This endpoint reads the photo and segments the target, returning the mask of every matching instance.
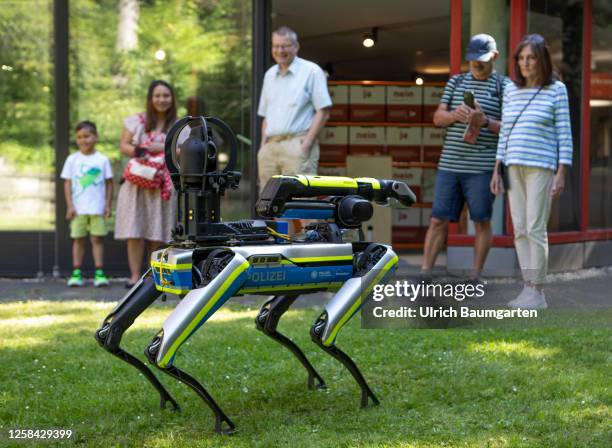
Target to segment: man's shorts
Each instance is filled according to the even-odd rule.
[[[492,214],[492,207],[495,197],[490,190],[490,183],[492,176],[492,172],[478,173],[457,173],[438,169],[435,184],[434,201],[431,216],[441,220],[458,221],[465,202],[467,201],[470,218],[474,221],[490,221]]]
[[[72,220],[70,225],[71,231],[71,238],[81,238],[85,237],[89,234],[93,236],[105,236],[107,232],[106,224],[104,216],[100,215],[77,215]]]

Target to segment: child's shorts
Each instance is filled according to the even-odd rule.
[[[100,215],[77,215],[72,219],[70,227],[71,227],[71,238],[82,238],[90,234],[94,236],[105,236],[107,233],[106,225],[104,216]]]

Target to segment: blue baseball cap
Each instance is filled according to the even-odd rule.
[[[498,52],[495,40],[493,37],[487,34],[477,34],[471,38],[467,48],[465,59],[468,61],[477,61],[486,62],[490,61],[494,54]]]

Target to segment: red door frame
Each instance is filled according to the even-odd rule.
[[[592,38],[592,0],[583,0],[583,68],[582,103],[580,155],[581,159],[581,207],[580,230],[569,232],[553,232],[549,234],[549,243],[554,244],[571,243],[598,240],[612,240],[612,229],[597,229],[589,230],[589,196],[590,148],[590,73]],[[463,0],[451,0],[450,64],[450,74],[453,75],[460,72],[462,52],[461,44],[462,30],[462,6]],[[527,0],[510,0],[510,26],[509,49],[515,48],[527,31]],[[459,225],[450,223],[448,233],[448,246],[474,246],[474,235],[459,234]],[[507,208],[506,219],[506,234],[493,236],[493,247],[513,247],[513,232],[510,214]],[[508,54],[509,75],[514,75],[512,54]]]
[[[591,69],[592,33],[592,0],[584,0],[583,11],[583,61],[582,74],[583,78],[582,87],[582,100],[581,139],[581,178],[582,182],[581,195],[581,209],[580,230],[583,232],[588,232],[589,215],[589,184],[590,162],[590,99]]]

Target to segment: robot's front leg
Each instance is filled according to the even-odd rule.
[[[338,332],[359,309],[370,294],[375,284],[381,282],[397,268],[398,258],[389,246],[373,243],[366,247],[363,251],[356,254],[354,277],[348,280],[325,307],[325,311],[321,314],[311,329],[311,338],[325,351],[342,363],[350,372],[362,390],[361,407],[367,407],[370,399],[375,406],[380,403],[370,388],[354,361],[345,353],[335,346],[335,342]]]
[[[285,296],[276,296],[267,301],[262,307],[255,321],[257,329],[278,342],[287,348],[293,353],[308,372],[308,385],[309,389],[322,389],[326,387],[325,382],[311,364],[302,351],[293,341],[277,331],[277,326],[281,317],[288,309],[298,297],[297,295],[289,295]]]
[[[135,319],[159,297],[160,293],[156,290],[154,281],[149,269],[104,320],[101,327],[95,332],[95,338],[103,348],[120,359],[137,368],[158,391],[161,399],[161,408],[166,408],[166,402],[170,402],[174,410],[179,410],[179,406],[147,366],[141,361],[119,347],[124,332],[133,324]]]
[[[205,402],[215,414],[215,429],[217,433],[231,434],[234,430],[235,426],[208,392],[196,379],[173,365],[175,356],[180,346],[222,306],[231,297],[241,288],[246,279],[246,271],[250,264],[240,255],[227,250],[223,251],[215,250],[209,256],[204,264],[203,277],[205,286],[192,290],[185,296],[163,324],[162,329],[145,350],[145,354],[150,361],[164,372],[193,389]],[[211,269],[215,271],[214,276],[210,274]]]

